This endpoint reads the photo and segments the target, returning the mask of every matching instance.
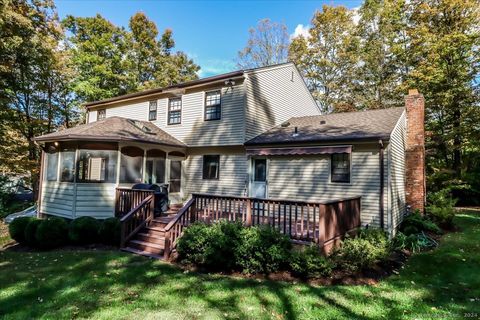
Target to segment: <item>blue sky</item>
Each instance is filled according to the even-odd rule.
[[[177,50],[185,51],[202,69],[199,74],[202,77],[228,72],[236,69],[235,59],[238,51],[244,47],[248,38],[248,29],[256,25],[259,19],[269,18],[273,21],[286,23],[290,35],[302,28],[298,25],[308,26],[315,10],[320,9],[323,4],[336,5],[343,5],[350,8],[358,7],[362,1],[358,0],[328,1],[201,1],[129,1],[125,0],[115,1],[56,0],[55,2],[61,19],[67,15],[82,16],[92,16],[98,13],[117,25],[128,26],[129,19],[135,12],[142,11],[157,24],[158,29],[162,31],[167,28],[172,28]]]

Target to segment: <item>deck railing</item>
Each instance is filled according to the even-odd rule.
[[[116,188],[115,209],[115,216],[120,217],[124,216],[128,213],[133,209],[139,206],[141,202],[149,196],[154,194],[154,191],[148,190],[143,190],[127,188]]]
[[[203,194],[193,194],[191,199],[177,214],[165,229],[167,242],[165,248],[165,257],[168,259],[171,250],[175,247],[177,239],[181,236],[184,228],[195,221],[202,221],[208,223],[213,223],[223,219],[231,221],[242,221],[246,226],[261,225],[269,225],[293,239],[314,242],[323,247],[331,243],[348,232],[360,227],[360,221],[361,197],[355,197],[325,202],[314,202],[272,199],[266,199]]]
[[[154,196],[155,195],[151,194],[141,201],[139,205],[134,208],[120,219],[121,229],[121,240],[120,247],[123,248],[129,239],[133,236],[151,221],[154,217]]]

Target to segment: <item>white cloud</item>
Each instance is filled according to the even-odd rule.
[[[293,34],[290,35],[290,39],[296,38],[297,37],[301,35],[306,38],[309,36],[309,32],[310,26],[301,24],[298,24],[295,29]]]

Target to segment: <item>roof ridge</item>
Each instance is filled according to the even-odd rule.
[[[292,117],[288,120],[293,119],[313,118],[315,117],[325,117],[335,115],[343,115],[347,114],[366,113],[383,111],[402,108],[405,109],[405,107],[401,106],[403,107],[392,107],[373,109],[359,110],[355,111],[339,112],[334,112],[326,114],[314,115],[303,116],[297,117]]]

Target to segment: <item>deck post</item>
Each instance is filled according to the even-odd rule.
[[[165,238],[164,255],[164,260],[168,261],[170,257],[170,231],[169,231],[165,233]]]
[[[326,205],[324,204],[320,204],[319,207],[319,228],[318,233],[319,231],[318,238],[318,244],[320,248],[323,248],[325,243],[325,237],[326,227],[325,223],[326,209]]]
[[[252,203],[250,198],[247,198],[246,201],[246,214],[247,212],[246,221],[246,225],[248,226],[252,226],[252,209],[251,205]]]

